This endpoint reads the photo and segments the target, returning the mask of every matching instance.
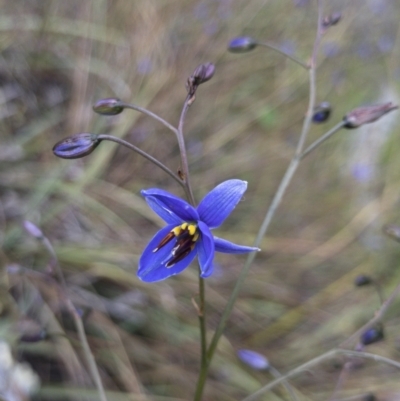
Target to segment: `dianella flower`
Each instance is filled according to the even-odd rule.
[[[168,225],[157,232],[144,251],[139,261],[138,277],[145,282],[156,282],[177,274],[187,268],[197,254],[201,272],[201,277],[205,278],[211,275],[213,271],[213,261],[215,251],[219,252],[237,254],[258,251],[258,248],[238,245],[212,235],[211,230],[220,226],[237,205],[247,188],[247,182],[236,179],[232,179],[222,183],[207,194],[196,208],[185,201],[166,191],[157,188],[140,191],[149,205]]]

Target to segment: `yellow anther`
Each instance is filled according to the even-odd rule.
[[[192,237],[196,232],[197,227],[194,225],[190,224],[188,227],[188,228],[189,233]]]
[[[182,230],[186,230],[188,226],[188,222],[187,224],[186,222],[181,225]]]
[[[199,233],[197,231],[193,237],[192,241],[195,242],[197,241],[199,237]]]
[[[181,232],[181,227],[179,226],[176,227],[171,230],[171,232],[176,236],[178,236]]]

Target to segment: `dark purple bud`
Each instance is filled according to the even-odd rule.
[[[267,358],[261,354],[257,353],[257,352],[245,349],[242,349],[237,351],[237,355],[240,360],[252,368],[258,370],[264,370],[269,368],[269,362]]]
[[[361,335],[360,340],[361,344],[366,345],[364,346],[369,345],[375,343],[384,339],[383,325],[377,325],[367,330]]]
[[[362,401],[377,401],[377,400],[376,396],[372,393],[369,393],[365,395],[362,399]]]
[[[254,49],[257,45],[257,43],[253,38],[249,37],[238,37],[231,40],[228,46],[228,51],[232,52],[233,53],[242,53],[250,51]]]
[[[124,108],[120,99],[116,98],[105,98],[97,101],[93,106],[93,110],[97,113],[103,115],[116,115],[121,113],[124,109]]]
[[[211,63],[206,63],[198,66],[194,71],[187,81],[186,86],[188,93],[192,98],[192,103],[195,98],[194,96],[199,85],[205,83],[213,77],[215,70],[215,65]]]
[[[207,64],[202,64],[200,65],[196,68],[191,76],[191,78],[193,81],[194,85],[199,85],[209,80],[213,77],[215,71],[215,67],[214,64],[210,63],[205,63]]]
[[[356,277],[354,281],[354,285],[357,287],[361,287],[363,286],[370,285],[373,281],[371,277],[366,275],[360,275]]]
[[[331,112],[331,106],[329,102],[322,102],[314,108],[314,113],[312,118],[312,122],[316,124],[320,124],[325,122],[329,119]]]
[[[337,24],[340,20],[342,16],[340,12],[335,12],[328,16],[323,19],[322,23],[322,27],[325,29]]]
[[[100,142],[98,135],[89,133],[81,133],[64,139],[57,143],[53,148],[53,153],[58,157],[66,159],[74,159],[83,157],[93,152]]]
[[[388,224],[390,225],[385,225],[382,230],[383,230],[383,233],[387,235],[389,237],[398,242],[400,242],[400,226],[399,226],[392,224]]]
[[[345,123],[344,127],[350,129],[357,128],[365,124],[371,123],[377,120],[387,113],[398,108],[399,107],[391,102],[387,102],[389,103],[367,106],[358,108],[353,110],[345,115],[343,119]]]

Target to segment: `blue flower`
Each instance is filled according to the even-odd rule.
[[[219,227],[239,202],[247,188],[247,182],[235,179],[221,183],[205,196],[196,209],[185,201],[163,190],[157,188],[140,191],[149,205],[168,225],[157,232],[145,249],[139,261],[138,277],[145,282],[156,282],[177,274],[183,271],[193,260],[197,254],[202,278],[210,276],[213,270],[214,251],[233,254],[246,253],[260,250],[257,248],[237,245],[221,238],[214,237],[210,230]]]

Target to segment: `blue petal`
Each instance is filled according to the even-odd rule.
[[[200,219],[207,224],[209,228],[215,228],[221,225],[222,223],[233,210],[242,197],[247,187],[247,182],[236,179],[232,179],[222,183],[216,187],[206,195],[200,203],[197,209]]]
[[[159,244],[162,239],[176,226],[174,225],[169,225],[157,232],[157,234],[152,239],[144,251],[139,261],[139,266],[137,274],[142,281],[149,282],[156,282],[177,274],[184,270],[192,261],[196,254],[196,246],[194,249],[189,255],[171,267],[166,267],[165,265],[171,257],[171,251],[175,244],[175,240],[174,239],[161,248],[156,252],[152,252]]]
[[[238,245],[224,239],[219,238],[214,236],[215,251],[223,253],[237,254],[253,252],[254,251],[260,251],[260,248]]]
[[[213,270],[213,266],[214,250],[214,239],[212,234],[207,225],[201,221],[198,222],[198,227],[201,233],[197,245],[198,256],[201,273],[201,277],[205,278],[211,275]]]
[[[186,222],[197,221],[199,218],[197,210],[185,201],[166,191],[155,188],[154,189],[142,190],[141,193],[145,198],[150,207],[165,221],[169,224],[174,224],[176,225],[185,221]]]

